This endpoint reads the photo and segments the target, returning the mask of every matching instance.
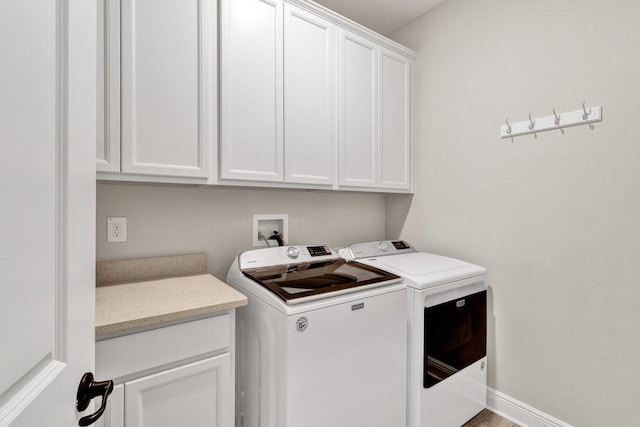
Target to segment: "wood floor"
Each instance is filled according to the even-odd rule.
[[[465,424],[461,427],[519,427],[518,425],[511,422],[490,411],[486,409],[470,420]]]

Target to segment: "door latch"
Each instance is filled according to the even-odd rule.
[[[76,409],[81,412],[87,409],[91,400],[98,396],[102,397],[101,407],[93,414],[82,417],[79,421],[79,426],[85,427],[95,423],[105,411],[108,397],[113,390],[114,384],[112,380],[102,381],[98,382],[94,381],[94,376],[91,372],[87,372],[83,376],[80,382],[77,393]]]

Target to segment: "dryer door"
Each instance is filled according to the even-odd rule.
[[[429,388],[434,385],[486,356],[486,306],[487,290],[479,292],[425,308],[424,315],[424,355],[423,384],[424,388]]]

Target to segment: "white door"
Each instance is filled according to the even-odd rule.
[[[377,106],[378,70],[377,56],[378,48],[376,44],[353,33],[343,30],[340,39],[340,130],[339,145],[340,149],[339,164],[339,183],[344,186],[373,187],[377,186],[378,154]]]
[[[82,373],[93,370],[94,319],[95,227],[96,71],[96,2],[81,0],[10,0],[0,2],[0,139],[2,150],[0,157],[0,219],[3,225],[0,229],[0,336],[3,340],[0,355],[0,426],[74,426],[79,417],[75,409],[76,392]]]
[[[285,182],[332,185],[336,182],[337,106],[337,28],[330,22],[290,4],[285,4],[284,29],[284,64]]]
[[[282,114],[283,108],[282,67],[283,56],[282,39],[282,0],[221,0],[220,7],[221,43],[221,81],[220,85],[221,99],[220,173],[222,179],[283,182],[283,137]]]

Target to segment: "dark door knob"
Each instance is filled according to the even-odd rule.
[[[77,395],[76,407],[79,412],[83,411],[88,407],[91,400],[98,396],[102,397],[101,407],[93,414],[82,417],[79,421],[79,426],[88,426],[96,422],[105,411],[108,397],[113,390],[114,385],[112,380],[98,382],[94,381],[94,375],[88,372],[83,375],[78,388]]]

